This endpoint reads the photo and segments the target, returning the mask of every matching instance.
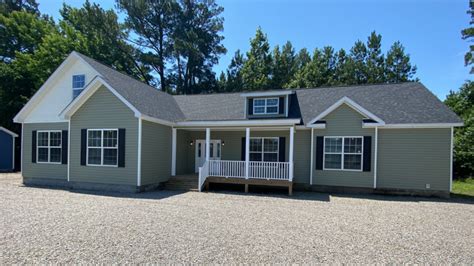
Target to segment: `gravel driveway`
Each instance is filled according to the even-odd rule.
[[[165,191],[137,194],[98,194],[51,189],[22,187],[18,175],[0,175],[0,264],[25,263],[192,263],[320,263],[327,262],[364,263],[461,263],[474,264],[474,206],[472,201],[426,199],[422,198],[334,195],[311,193],[296,193],[292,198],[282,195],[223,193],[178,193]]]

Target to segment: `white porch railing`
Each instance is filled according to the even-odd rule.
[[[208,167],[208,176],[228,177],[239,178],[246,178],[276,180],[285,180],[292,181],[292,177],[291,173],[292,169],[290,162],[263,162],[249,161],[249,167],[248,176],[246,176],[246,161],[222,160],[210,160]]]
[[[209,161],[206,161],[201,168],[200,166],[199,169],[198,186],[198,190],[201,191],[202,191],[202,187],[204,184],[206,180],[209,175]]]

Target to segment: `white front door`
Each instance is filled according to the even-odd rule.
[[[204,163],[206,159],[206,149],[205,140],[196,140],[195,155],[195,172],[198,173],[199,171],[199,167],[201,167]],[[221,140],[210,140],[210,160],[220,160],[221,158]]]

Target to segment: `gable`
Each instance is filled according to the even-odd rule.
[[[320,120],[325,120],[328,127],[336,124],[342,126],[349,126],[362,127],[362,120],[367,118],[346,104],[342,104],[342,105],[338,107]]]
[[[97,118],[103,117],[103,114],[106,113],[110,116],[111,115],[116,116],[118,120],[128,118],[134,117],[134,112],[111,92],[111,91],[103,85],[95,91],[78,109],[71,117],[72,120],[79,118],[83,120],[93,120]]]
[[[63,62],[30,100],[15,118],[15,122],[35,123],[50,122],[63,122],[59,115],[64,108],[72,101],[72,75],[85,74],[85,84],[86,84],[99,74],[95,70],[73,53]]]

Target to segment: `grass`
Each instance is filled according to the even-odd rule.
[[[455,180],[453,183],[452,193],[458,195],[456,196],[461,196],[474,197],[474,178],[470,178],[459,180]]]

